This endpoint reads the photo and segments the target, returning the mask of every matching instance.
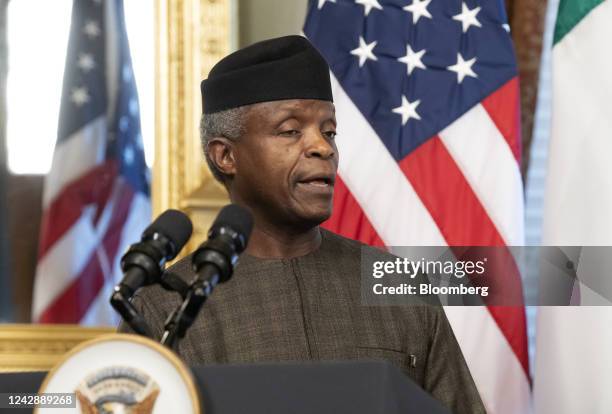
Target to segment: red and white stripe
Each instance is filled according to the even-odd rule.
[[[520,157],[520,142],[518,116],[518,79],[513,79],[399,162],[392,157],[376,133],[343,89],[332,73],[332,86],[340,132],[337,143],[340,155],[339,176],[335,190],[334,215],[325,225],[329,229],[370,244],[392,246],[479,245],[506,246],[523,244],[523,192],[519,165]],[[524,307],[490,307],[444,307],[488,412],[498,414],[530,412],[530,390]],[[520,287],[520,276],[517,272],[514,287]]]
[[[52,169],[45,179],[44,209],[33,302],[33,321],[44,323],[83,323],[93,325],[116,324],[117,320],[108,303],[108,292],[120,278],[119,261],[122,252],[146,226],[150,215],[148,199],[143,195],[135,192],[118,176],[117,167],[113,162],[104,162],[101,155],[106,134],[104,120],[100,118],[85,127],[56,148]]]

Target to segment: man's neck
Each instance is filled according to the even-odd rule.
[[[303,256],[319,248],[321,241],[321,233],[318,226],[312,228],[303,232],[290,232],[268,226],[256,224],[251,235],[247,248],[245,252],[252,256],[262,258],[290,258]]]

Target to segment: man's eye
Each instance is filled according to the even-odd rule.
[[[335,139],[337,132],[335,131],[328,131],[323,134],[329,139]]]
[[[300,131],[296,130],[288,130],[280,132],[280,135],[287,136],[296,136],[300,134]]]

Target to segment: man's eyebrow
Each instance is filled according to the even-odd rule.
[[[334,115],[333,115],[328,118],[327,118],[320,124],[324,124],[328,122],[334,123],[332,124],[335,126],[337,126],[337,121]]]
[[[287,112],[284,116],[280,116],[279,120],[274,122],[274,127],[278,127],[285,122],[289,120],[295,120],[299,122],[300,122],[300,117],[290,112]],[[326,124],[326,123],[330,122],[335,126],[337,126],[337,121],[335,115],[336,114],[331,114],[331,115],[323,119],[320,123],[320,125]]]
[[[270,110],[275,114],[275,115],[280,113],[281,114],[287,114],[287,115],[295,113],[300,111],[300,108],[290,105],[284,105]]]
[[[274,121],[275,126],[278,126],[284,122],[291,119],[300,120],[300,115],[303,109],[295,105],[288,104],[275,108],[270,108],[269,111],[270,116]],[[330,115],[323,120],[322,123],[330,121],[337,125],[337,122],[335,116],[336,111],[334,105],[330,109]]]
[[[288,111],[281,111],[284,112],[280,115],[276,114],[274,114],[278,116],[278,120],[275,119],[273,124],[275,128],[276,128],[280,127],[283,123],[289,120],[294,120],[299,121],[297,117],[292,113]]]

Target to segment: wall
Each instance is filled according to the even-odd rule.
[[[7,205],[8,229],[10,239],[11,269],[12,278],[11,282],[13,309],[13,318],[15,322],[24,323],[30,322],[31,304],[36,264],[40,223],[42,212],[42,200],[43,176],[39,175],[8,175]]]
[[[285,35],[298,34],[301,32],[305,19],[308,1],[306,0],[239,0],[238,6],[239,26],[239,48],[261,40]]]

